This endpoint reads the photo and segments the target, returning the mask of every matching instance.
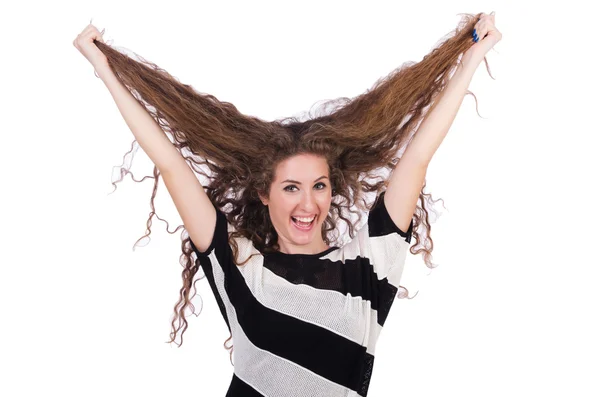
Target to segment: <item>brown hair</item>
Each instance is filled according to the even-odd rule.
[[[352,99],[342,98],[324,103],[324,107],[333,105],[332,110],[321,116],[309,116],[305,121],[292,117],[269,121],[240,113],[233,104],[220,101],[212,95],[198,92],[189,85],[184,84],[156,65],[139,57],[138,61],[104,43],[95,41],[118,78],[147,110],[165,131],[171,134],[173,144],[182,154],[194,171],[209,179],[204,189],[215,206],[225,212],[228,222],[236,228],[228,237],[236,259],[239,253],[234,238],[242,236],[250,240],[260,252],[278,251],[277,236],[266,207],[262,205],[258,194],[267,196],[277,165],[283,160],[300,153],[313,153],[328,160],[333,198],[330,212],[322,228],[322,237],[327,245],[340,240],[335,226],[339,219],[347,223],[350,239],[363,211],[369,210],[365,194],[385,191],[386,178],[379,174],[383,170],[387,176],[399,161],[398,152],[408,143],[427,110],[447,84],[463,53],[473,45],[471,33],[480,15],[463,14],[458,27],[439,42],[436,47],[419,62],[408,62],[376,82],[372,89]],[[194,308],[190,301],[192,282],[199,267],[199,261],[193,261],[190,237],[182,233],[182,286],[179,300],[175,306],[170,343],[174,342],[177,334],[181,330],[181,340],[188,325],[184,315],[186,307]],[[431,195],[424,193],[424,182],[413,219],[415,242],[411,248],[411,254],[422,253],[427,266],[432,269],[431,254],[433,248],[427,203],[432,204]],[[144,237],[148,237],[155,212],[154,203],[160,174],[155,165],[153,176],[155,181],[151,199],[151,212]],[[131,171],[123,166],[118,182]],[[352,224],[349,213],[358,214],[358,220]],[[398,297],[406,298],[409,292],[405,290]],[[416,232],[422,224],[423,238]]]

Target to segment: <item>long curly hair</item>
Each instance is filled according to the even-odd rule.
[[[462,18],[456,28],[439,41],[430,53],[419,62],[407,62],[376,82],[370,90],[351,99],[345,97],[323,103],[323,108],[332,107],[321,115],[309,115],[305,119],[290,117],[269,121],[240,113],[233,104],[220,101],[212,95],[199,92],[189,85],[180,82],[163,69],[134,53],[136,59],[102,42],[95,41],[117,77],[152,116],[196,173],[206,178],[205,191],[214,205],[225,213],[228,221],[236,230],[228,235],[236,265],[244,265],[249,258],[240,262],[235,237],[248,238],[260,252],[278,251],[277,235],[269,216],[268,209],[261,203],[259,195],[268,197],[277,164],[290,157],[302,153],[315,154],[327,159],[333,196],[330,211],[322,227],[321,233],[324,243],[342,245],[337,222],[346,222],[349,238],[354,237],[354,230],[364,212],[369,210],[368,195],[381,193],[386,188],[387,178],[401,157],[400,151],[406,147],[429,108],[448,83],[463,54],[473,43],[471,33],[481,14],[461,14]],[[181,346],[188,324],[185,313],[187,306],[194,310],[190,295],[195,277],[201,262],[194,258],[189,234],[183,229],[181,258],[183,287],[174,309],[170,344],[181,330]],[[431,195],[424,192],[424,182],[413,218],[415,240],[409,251],[413,254],[422,253],[426,265],[432,269],[431,253],[433,249],[428,204],[432,209]],[[136,243],[150,235],[153,216],[167,224],[167,232],[173,234],[184,225],[171,232],[167,222],[157,216],[154,205],[160,174],[155,165],[153,175],[138,181],[132,175],[128,165],[120,166],[120,178],[112,181],[114,186],[128,173],[136,183],[153,177],[154,186],[150,202],[151,210],[146,232]],[[124,154],[132,159],[138,143],[134,140],[130,151]],[[401,286],[400,298],[408,297],[408,290]],[[358,215],[358,219],[352,222],[352,214]]]

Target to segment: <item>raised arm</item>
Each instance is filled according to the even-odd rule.
[[[103,43],[102,35],[90,22],[72,43],[82,53],[91,64],[110,92],[122,116],[139,144],[159,170],[188,232],[194,243],[200,250],[208,248],[212,239],[216,223],[216,211],[196,176],[179,151],[175,148],[159,125],[124,85],[119,80],[109,65],[106,57],[97,47],[93,40]]]
[[[198,179],[179,151],[175,148],[161,128],[145,109],[134,97],[131,93],[117,78],[112,70],[108,66],[97,68],[96,71],[110,92],[122,116],[141,147],[160,171],[168,191],[194,244],[202,251],[208,248],[212,239],[216,221],[216,211]]]
[[[391,217],[399,228],[409,227],[422,187],[428,165],[443,140],[447,134],[458,112],[473,76],[478,66],[484,59],[487,52],[497,43],[501,40],[502,36],[495,26],[495,14],[481,14],[473,32],[473,44],[465,51],[457,68],[449,82],[438,96],[420,125],[414,137],[407,147],[402,157],[394,169],[390,179],[385,197],[385,203]]]
[[[96,68],[96,71],[110,92],[122,116],[141,147],[160,171],[168,191],[183,221],[184,225],[195,245],[202,251],[208,248],[212,239],[216,221],[216,211],[201,184],[181,154],[172,144],[161,128],[146,110],[117,78],[109,66]]]
[[[402,230],[406,231],[413,216],[426,174],[428,165],[447,133],[459,109],[476,68],[477,64],[469,62],[458,66],[458,69],[430,109],[420,125],[412,140],[408,145],[391,175],[384,199],[386,207],[394,223]]]

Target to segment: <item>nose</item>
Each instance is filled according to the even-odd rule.
[[[314,196],[312,191],[306,191],[302,196],[300,207],[301,208],[303,212],[313,214],[311,213],[316,213],[316,206],[317,208],[316,200]]]

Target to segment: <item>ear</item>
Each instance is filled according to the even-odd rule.
[[[268,198],[265,198],[263,195],[259,194],[258,195],[259,197],[264,206],[268,205]]]

